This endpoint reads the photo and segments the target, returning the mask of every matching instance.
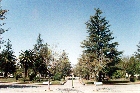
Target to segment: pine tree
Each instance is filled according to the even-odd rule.
[[[90,20],[86,22],[88,36],[87,39],[82,42],[82,48],[84,48],[84,52],[86,53],[89,58],[89,62],[93,62],[95,63],[94,66],[94,73],[96,78],[100,71],[101,71],[106,67],[108,63],[114,63],[113,65],[117,64],[112,61],[116,61],[117,62],[118,57],[121,53],[122,52],[118,52],[116,48],[118,46],[118,42],[116,42],[112,43],[112,40],[114,40],[114,36],[113,38],[112,33],[109,28],[110,27],[109,23],[106,19],[106,18],[101,16],[102,12],[99,8],[94,10],[96,11],[96,12],[94,16],[90,16]],[[96,79],[97,81],[97,78]]]
[[[5,75],[3,76],[7,77],[8,75],[8,73],[13,74],[16,70],[16,64],[15,66],[16,62],[16,56],[14,55],[14,51],[12,49],[12,44],[9,43],[11,42],[8,38],[8,41],[6,45],[4,46],[7,48],[3,49],[3,50],[1,54],[0,55],[0,69],[5,72]]]
[[[139,59],[140,61],[140,41],[137,46],[137,51],[135,53],[135,57]]]
[[[47,42],[46,44],[43,44],[43,38],[42,40],[41,35],[40,33],[37,39],[37,43],[34,45],[34,49],[33,50],[36,55],[35,63],[34,64],[35,68],[34,69],[35,73],[39,72],[41,74],[45,74],[43,75],[50,74],[50,72],[48,68],[49,68],[51,57],[50,51],[48,47],[48,46]]]

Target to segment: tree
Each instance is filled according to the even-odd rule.
[[[22,51],[20,55],[19,54],[20,64],[21,62],[23,69],[24,67],[24,73],[25,75],[24,76],[25,78],[28,77],[28,70],[29,68],[33,68],[35,55],[34,56],[34,52],[31,50],[25,50],[27,51]]]
[[[61,78],[65,78],[65,77],[70,75],[71,71],[71,67],[72,69],[71,64],[68,57],[67,53],[63,50],[63,51],[58,60],[56,64],[55,65],[55,69],[54,78],[59,76],[59,80]]]
[[[140,63],[139,59],[135,56],[130,56],[132,57],[124,57],[122,58],[120,63],[117,65],[118,67],[124,75],[122,76],[125,76],[127,72],[127,74],[133,76],[136,74],[140,74]],[[129,77],[130,76],[128,76],[128,77]]]
[[[109,22],[105,19],[106,18],[101,16],[102,12],[99,8],[94,10],[96,11],[96,12],[94,16],[90,16],[90,20],[86,22],[87,29],[87,33],[89,34],[88,38],[82,42],[82,48],[84,48],[84,52],[88,55],[89,61],[90,62],[96,63],[94,65],[94,73],[96,77],[98,76],[99,72],[103,70],[103,68],[107,67],[107,64],[108,66],[111,62],[111,65],[115,65],[118,62],[119,56],[122,52],[118,52],[116,48],[118,46],[118,42],[116,42],[112,43],[112,40],[114,40],[114,36],[113,38],[112,33],[109,28],[110,27]],[[97,78],[94,79],[97,80]]]
[[[5,72],[5,75],[3,76],[7,77],[8,76],[8,72],[9,73],[13,74],[16,70],[16,56],[14,55],[14,51],[12,49],[12,44],[9,43],[11,42],[8,38],[8,41],[6,45],[5,44],[6,49],[4,49],[0,55],[1,59],[0,60],[0,69]]]
[[[117,65],[118,69],[119,67],[119,71],[120,69],[123,74],[122,76],[124,76],[121,78],[126,77],[126,73],[128,73],[129,64],[130,60],[130,57],[126,56],[124,57],[122,57],[122,58],[118,64]]]
[[[71,71],[71,64],[68,57],[67,53],[63,50],[62,54],[61,54],[59,59],[60,65],[58,65],[60,68],[62,73],[62,77],[66,77],[66,76],[70,75]]]
[[[36,54],[40,54],[40,52],[43,46],[43,39],[41,39],[41,34],[39,34],[39,36],[37,38],[37,42],[34,46],[34,49],[33,49]]]
[[[6,17],[5,14],[6,16],[6,12],[8,12],[8,10],[5,10],[1,9],[1,4],[0,6],[0,19],[1,21],[7,18]],[[4,23],[0,23],[0,37],[2,35],[1,34],[2,34],[6,31],[8,30],[3,29],[2,26],[6,24]],[[2,37],[1,37],[0,38],[0,44],[4,43],[3,42]],[[1,2],[3,0],[0,0],[0,4]]]
[[[137,50],[138,51],[134,52],[136,58],[140,60],[140,41],[137,46]]]
[[[134,66],[137,66],[134,68],[138,70],[136,71],[138,75],[139,73],[140,75],[140,41],[137,46],[137,51],[133,53],[136,53],[134,54],[135,58],[135,59],[137,62],[135,63],[138,63]]]
[[[128,72],[132,74],[130,75],[139,74],[140,74],[140,41],[137,46],[137,50],[138,51],[134,52],[134,57],[133,55],[130,59],[130,62],[131,66],[130,66],[128,71],[130,71]]]
[[[34,51],[36,55],[36,59],[34,65],[36,70],[35,73],[39,72],[39,73],[43,75],[48,74],[49,74],[50,71],[49,70],[50,63],[51,57],[51,53],[49,47],[48,49],[48,44],[46,43],[47,44],[43,44],[43,39],[41,39],[41,35],[40,33],[37,39],[37,42],[34,46],[33,52]]]
[[[88,79],[86,80],[90,79],[91,76],[92,78],[93,69],[94,71],[94,66],[93,62],[89,62],[89,59],[87,55],[85,54],[87,53],[83,53],[79,59],[78,60],[78,64],[77,64],[75,69],[78,69],[74,72],[78,73],[75,75],[78,75],[83,78]]]
[[[126,70],[127,70],[127,73],[133,76],[136,74],[139,74],[140,72],[140,63],[138,59],[136,57],[132,56],[129,60],[128,67]]]

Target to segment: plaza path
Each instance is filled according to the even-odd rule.
[[[90,89],[84,85],[83,85],[78,81],[80,80],[73,80],[73,84],[74,88],[72,88],[72,80],[68,80],[64,85],[50,85],[50,89],[51,91],[48,90],[48,85],[41,85],[31,84],[27,84],[27,86],[37,86],[35,87],[30,87],[26,88],[28,87],[18,88],[0,88],[0,93],[93,93],[93,89],[92,88]],[[3,85],[6,85],[6,83],[3,83]],[[13,85],[15,84],[10,83]],[[1,82],[0,84],[2,84]],[[8,85],[10,85],[9,83]]]
[[[86,89],[85,85],[82,84],[78,81],[80,80],[73,80],[73,87],[75,88],[72,88],[72,80],[68,80],[64,85],[64,86],[59,89],[62,90],[62,93],[91,93],[93,92],[88,92],[90,91]],[[66,91],[65,92],[65,90],[66,90]]]
[[[72,80],[68,80],[62,87],[56,88],[60,90],[55,93],[140,93],[140,84],[130,83],[124,84],[104,85],[96,86],[92,84],[93,85],[84,85],[79,82],[79,80],[73,80],[73,84],[74,88],[72,88]]]
[[[84,85],[79,82],[79,80],[74,80],[73,83],[74,88],[72,88],[72,80],[68,80],[64,85],[51,85],[50,87],[51,91],[48,90],[48,85],[43,85],[31,84],[27,84],[27,86],[34,86],[36,87],[31,87],[15,88],[0,88],[0,93],[140,93],[140,84],[136,84],[132,83],[128,84],[112,85],[104,85],[100,86],[90,85]],[[9,86],[10,82],[9,84],[7,83],[3,83],[4,86],[4,84],[8,84]],[[0,83],[1,86],[2,84],[2,83]],[[12,82],[11,84],[13,84]]]

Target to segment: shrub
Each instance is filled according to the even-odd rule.
[[[130,77],[130,81],[133,82],[137,81],[136,80],[136,77],[132,75]]]
[[[138,76],[138,80],[140,80],[140,76]]]
[[[53,77],[54,80],[59,80],[60,82],[61,78],[61,74],[60,73],[56,73]]]
[[[29,77],[30,82],[31,81],[35,80],[36,74],[32,73]]]
[[[117,70],[117,71],[113,73],[112,78],[115,79],[122,78],[124,75],[122,71],[121,70]]]

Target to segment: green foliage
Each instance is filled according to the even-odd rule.
[[[60,79],[65,78],[65,77],[70,75],[71,71],[71,65],[68,57],[66,52],[63,50],[62,54],[58,56],[60,57],[58,58],[56,62],[54,59],[54,63],[53,63],[51,71],[54,76],[54,78],[57,78],[60,80]],[[55,77],[55,76],[56,76],[57,77]]]
[[[62,75],[60,71],[60,73],[58,72],[56,73],[55,74],[53,77],[54,80],[56,80],[60,81],[62,77],[61,75]]]
[[[140,72],[140,63],[138,59],[133,56],[130,58],[130,59],[128,64],[127,73],[132,75],[139,74]]]
[[[36,78],[36,74],[35,73],[31,73],[33,74],[29,75],[29,79],[30,81],[34,81]]]
[[[51,85],[62,85],[66,82],[63,81],[51,81]]]
[[[138,76],[138,80],[140,80],[140,76]]]
[[[15,78],[0,78],[0,82],[2,83],[15,82]]]
[[[123,72],[125,76],[126,73],[132,76],[131,77],[131,79],[129,80],[134,81],[135,81],[135,78],[132,77],[133,76],[136,74],[140,74],[140,61],[138,57],[139,56],[134,55],[136,56],[126,57],[124,57],[122,58],[120,63],[117,65],[118,67],[121,71],[122,74]]]
[[[132,69],[136,71],[135,72],[136,74],[140,74],[140,41],[139,44],[137,46],[137,51],[135,53],[135,59],[131,60],[133,59],[130,60],[134,61],[133,68],[134,66],[136,67]]]
[[[58,73],[61,74],[61,78],[63,78],[70,75],[71,71],[71,67],[72,68],[68,57],[66,51],[65,53],[64,49],[58,60],[55,64],[54,69],[52,70],[56,70],[53,72],[55,73],[53,74]],[[62,73],[60,73],[60,72],[61,72]]]
[[[89,79],[89,77],[92,73],[94,71],[94,67],[95,67],[93,63],[94,62],[88,62],[88,60],[89,60],[87,55],[83,53],[81,56],[82,57],[78,59],[79,62],[78,63],[74,69],[74,74],[77,76],[79,76],[86,79]]]
[[[125,83],[125,84],[131,82],[128,80],[112,80],[110,81],[103,81],[103,84],[113,84],[113,85],[117,84],[117,86],[120,82],[120,84]]]
[[[71,70],[71,65],[69,61],[68,57],[65,51],[64,50],[60,56],[59,54],[59,58],[56,60],[54,59],[54,55],[53,55],[51,50],[48,48],[48,44],[43,44],[43,39],[41,39],[41,35],[40,33],[37,39],[37,43],[34,45],[34,49],[32,50],[27,50],[21,53],[19,57],[20,61],[21,64],[23,69],[24,69],[25,77],[26,78],[29,73],[29,69],[31,69],[31,73],[34,73],[34,75],[30,74],[32,75],[29,76],[30,80],[34,80],[34,77],[38,74],[40,79],[40,76],[45,77],[43,78],[47,77],[49,78],[53,76],[55,80],[56,79],[59,80],[70,74]],[[60,72],[61,72],[60,74],[59,72]],[[59,74],[58,76],[58,72]]]
[[[27,77],[28,73],[28,69],[32,69],[32,71],[35,75],[36,76],[39,71],[39,74],[47,76],[47,75],[50,71],[48,70],[49,62],[49,55],[48,46],[47,44],[43,44],[43,40],[41,39],[41,35],[40,33],[37,39],[37,44],[34,45],[34,49],[32,50],[27,50],[21,53],[19,57],[20,61],[20,62],[22,65],[22,66],[24,69],[25,74],[25,78]],[[32,80],[32,76],[30,76],[31,78]]]
[[[137,81],[136,80],[136,77],[132,75],[130,77],[130,81],[133,82]]]
[[[36,54],[40,54],[41,50],[42,52],[43,43],[43,39],[41,39],[41,34],[39,34],[39,36],[37,38],[37,42],[34,46],[34,49],[33,49]]]
[[[84,84],[94,84],[94,81],[90,81],[92,82],[87,82]]]
[[[41,39],[41,35],[40,33],[37,39],[37,43],[34,45],[34,49],[33,50],[36,55],[34,66],[34,70],[36,74],[38,72],[43,75],[50,74],[47,72],[50,72],[48,68],[50,64],[50,51],[48,47],[48,44],[43,44],[43,39]]]
[[[8,40],[9,45],[6,46],[7,50],[9,48],[9,51],[5,50],[2,51],[2,53],[0,53],[0,70],[5,72],[7,74],[8,72],[13,73],[15,77],[21,77],[22,72],[24,72],[24,79],[30,78],[30,80],[34,80],[33,79],[39,72],[39,76],[45,76],[43,77],[55,75],[57,79],[58,78],[63,78],[69,75],[70,75],[71,71],[71,62],[70,64],[69,59],[65,51],[63,51],[63,52],[58,59],[54,60],[54,56],[48,46],[49,46],[46,42],[46,44],[43,43],[43,39],[41,38],[41,34],[39,34],[39,36],[37,38],[37,42],[34,46],[34,49],[32,50],[29,49],[29,50],[22,51],[19,56],[19,63],[16,65],[15,66],[16,61],[15,56],[13,54],[14,52],[10,50],[11,49],[9,41]],[[5,19],[6,19],[5,15],[7,11],[7,10],[0,9],[0,19],[1,21]],[[0,35],[4,33],[4,32],[8,30],[5,30],[1,27],[6,23],[2,23],[1,25],[0,23]],[[28,77],[30,68],[34,74],[32,74]],[[61,73],[60,76],[57,74],[60,70]],[[57,62],[57,65],[54,65],[52,64],[56,62]],[[18,70],[16,71],[18,72],[14,73],[16,69]],[[2,42],[4,41],[0,41],[0,45]],[[5,67],[2,67],[3,66]],[[21,68],[23,69],[20,69]]]
[[[119,61],[120,54],[123,53],[118,51],[117,50],[118,42],[111,42],[114,40],[114,36],[113,38],[112,33],[109,28],[110,27],[109,23],[106,19],[106,18],[101,16],[102,12],[99,8],[94,10],[96,11],[94,16],[90,16],[90,20],[86,22],[88,37],[87,39],[82,42],[82,48],[84,48],[84,53],[86,54],[87,58],[85,61],[86,63],[91,62],[92,62],[92,67],[95,69],[89,69],[89,71],[92,70],[94,72],[95,76],[95,78],[100,70],[101,72],[104,68],[108,69],[112,66],[115,66]],[[109,74],[110,74],[109,70],[108,73]]]
[[[137,46],[137,51],[135,53],[135,57],[139,59],[140,61],[140,41]]]
[[[5,46],[5,50],[4,48],[0,55],[1,59],[0,57],[0,70],[5,72],[5,75],[3,76],[7,77],[8,75],[8,73],[13,74],[16,70],[16,56],[15,56],[13,51],[12,48],[12,44],[9,43],[11,42],[8,38],[8,41],[6,45]]]
[[[115,70],[117,71],[113,73],[112,78],[113,79],[123,78],[125,74],[121,71],[123,70]]]
[[[33,68],[35,55],[34,54],[32,50],[26,50],[23,52],[22,50],[22,52],[19,56],[20,62],[22,66],[22,68],[24,69],[25,77],[24,75],[25,79],[28,75],[28,70],[29,68]]]
[[[0,70],[4,71],[5,73],[5,77],[7,77],[7,74],[8,72],[13,73],[15,70],[14,66],[13,68],[14,65],[12,64],[16,64],[12,62],[14,61],[10,62],[10,61],[14,59],[15,59],[13,55],[13,51],[10,50],[3,50],[1,54],[0,55]],[[8,12],[8,10],[5,10],[1,9],[1,5],[0,7],[0,21],[2,21],[7,18],[6,17],[5,14],[6,16],[6,12]],[[3,29],[2,26],[6,24],[4,23],[0,23],[0,44],[4,44],[2,43],[4,43],[4,39],[3,41],[1,35],[2,34],[6,31],[8,30]],[[6,48],[9,49],[7,47],[11,47],[7,45],[7,46],[5,44]],[[9,38],[7,44],[11,42],[10,41]],[[1,49],[1,45],[0,45],[0,49]],[[1,0],[0,2],[1,4]]]
[[[1,5],[0,8],[0,21],[4,21],[2,20],[6,19],[6,16],[5,16],[8,11],[8,10],[1,9]],[[1,36],[1,33],[2,35],[5,31],[9,31],[4,29],[1,27],[6,24],[4,23],[0,23],[0,36]],[[0,40],[0,44],[3,44],[5,42],[2,40]],[[0,2],[1,4],[1,0]],[[1,49],[1,45],[0,47]],[[1,37],[0,37],[0,38],[1,38]]]

